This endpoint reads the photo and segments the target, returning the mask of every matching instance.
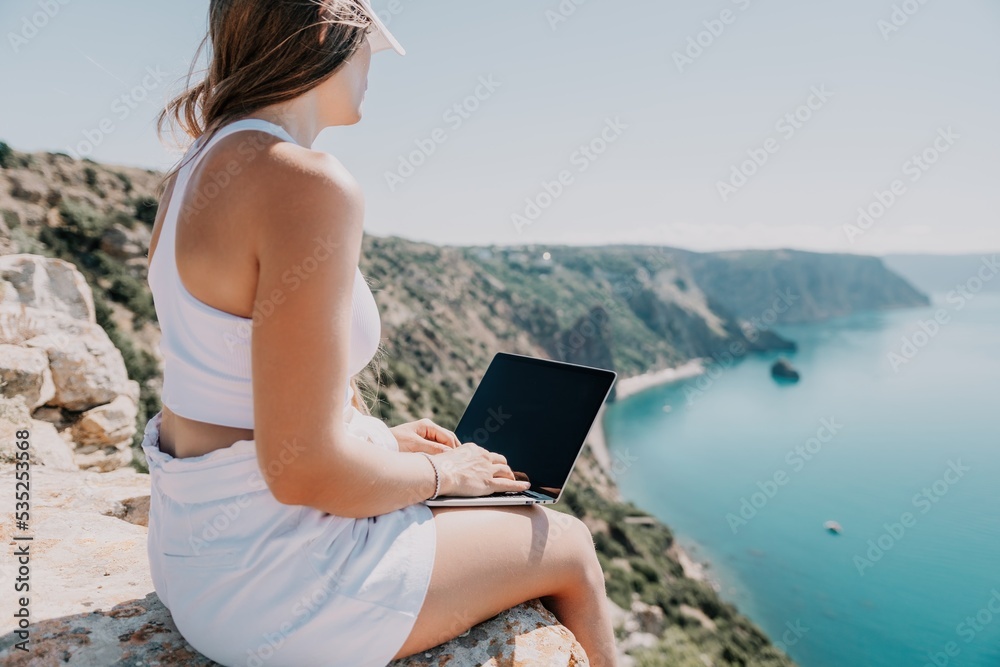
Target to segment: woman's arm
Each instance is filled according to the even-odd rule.
[[[385,513],[431,497],[435,488],[434,470],[424,455],[386,451],[347,433],[343,423],[343,400],[347,383],[353,285],[362,242],[363,197],[356,183],[336,160],[289,144],[277,144],[244,173],[255,213],[252,228],[259,268],[252,339],[255,438],[261,470],[274,496],[282,503],[309,505],[340,516],[365,517]]]

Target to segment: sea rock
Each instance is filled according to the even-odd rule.
[[[96,321],[92,293],[83,276],[73,265],[66,261],[29,254],[14,254],[0,257],[0,279],[6,282],[17,293],[17,301],[24,306],[65,314],[74,318],[92,323]],[[5,292],[2,301],[10,301],[10,296]]]
[[[49,367],[48,356],[41,350],[6,344],[0,344],[0,394],[7,397],[22,396],[29,407],[33,409],[45,404],[55,396],[55,387]]]
[[[79,445],[109,446],[131,441],[136,432],[137,405],[130,396],[120,395],[110,403],[93,408],[83,413],[72,428],[73,441]]]
[[[786,358],[780,358],[774,362],[771,368],[771,374],[775,379],[796,382],[800,379],[800,374]]]

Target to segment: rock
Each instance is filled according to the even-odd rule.
[[[27,307],[62,313],[74,318],[92,323],[96,321],[92,293],[83,276],[73,265],[66,261],[27,254],[0,256],[0,279],[10,284],[17,293],[19,303]],[[10,297],[5,295],[5,301]]]
[[[134,458],[130,441],[124,441],[115,445],[102,446],[98,445],[85,445],[77,447],[73,453],[74,460],[79,469],[89,471],[106,472],[129,466]]]
[[[111,515],[138,526],[148,527],[150,503],[150,496],[146,495],[126,499],[121,502],[123,512],[111,514]]]
[[[128,380],[126,383],[126,390],[124,394],[132,399],[133,403],[139,405],[141,389],[139,382],[135,380]]]
[[[37,409],[32,413],[32,417],[37,420],[47,422],[53,424],[57,429],[62,429],[67,423],[67,417],[60,408],[48,406],[44,406]]]
[[[646,633],[652,634],[658,637],[662,635],[666,627],[666,622],[663,610],[657,605],[650,605],[639,600],[634,600],[630,609],[636,621],[639,631]]]
[[[559,624],[553,615],[536,599],[515,607],[474,627],[464,635],[434,649],[391,663],[391,667],[443,667],[447,666],[514,667],[582,667],[590,664],[584,651],[570,631]]]
[[[19,396],[14,399],[0,398],[0,461],[15,462],[18,451],[16,433],[26,428],[30,433],[29,440],[29,461],[33,464],[61,470],[78,470],[74,460],[71,446],[58,433],[52,424],[31,419],[27,406]]]
[[[113,517],[121,511],[123,500],[149,494],[149,477],[130,468],[107,473],[55,470],[44,465],[32,468],[31,553],[32,617],[35,622],[108,608],[122,602],[143,597],[153,590],[146,555],[146,529]],[[0,636],[13,630],[13,595],[0,598]],[[13,466],[5,464],[0,467],[0,495],[13,498],[15,480]],[[9,558],[0,559],[0,580],[13,581],[13,561]],[[11,521],[0,523],[0,539],[5,544],[10,543],[15,526]],[[0,664],[7,664],[1,656]]]
[[[626,636],[622,641],[619,648],[622,651],[630,653],[640,649],[652,649],[656,647],[659,642],[659,636],[650,633],[638,632],[634,632]]]
[[[17,638],[10,634],[0,637],[0,660],[10,667],[39,667],[58,664],[70,664],[76,667],[106,667],[110,665],[150,665],[196,667],[212,667],[218,665],[191,648],[177,630],[169,613],[153,592],[144,597],[123,602],[107,610],[85,611],[35,623],[30,654],[11,649]]]
[[[32,459],[34,463],[61,470],[78,470],[79,466],[74,456],[71,444],[66,441],[59,433],[53,424],[37,420],[33,420],[30,427],[31,437],[31,448]]]
[[[682,615],[697,621],[707,630],[714,632],[717,628],[715,622],[700,609],[684,604],[679,604],[679,610]]]
[[[796,382],[800,379],[800,374],[792,365],[788,359],[780,358],[774,362],[771,368],[771,374],[775,379]]]
[[[16,345],[0,344],[0,394],[7,397],[22,396],[31,410],[45,404],[55,396],[55,387],[49,367],[48,356],[42,350],[21,347]]]
[[[216,663],[201,655],[187,643],[179,633],[168,611],[153,592],[144,597],[123,602],[107,610],[94,610],[35,623],[32,653],[20,655],[10,648],[17,639],[9,633],[0,638],[0,658],[11,667],[24,667],[68,662],[76,667],[104,667],[115,664],[142,665],[178,665],[186,667],[216,667]],[[536,601],[509,610],[475,627],[466,635],[427,652],[391,663],[391,667],[425,667],[451,665],[455,667],[584,667],[589,664],[582,649],[567,629],[552,622],[551,614]]]
[[[148,515],[149,477],[130,468],[107,473],[59,471],[40,466],[32,471],[33,504],[32,517],[32,618],[31,653],[15,650],[14,595],[3,596],[0,602],[0,664],[21,667],[69,664],[78,667],[104,667],[108,665],[182,665],[186,667],[212,667],[216,664],[196,652],[178,632],[168,612],[153,592],[147,561],[145,519]],[[543,667],[584,667],[590,663],[573,635],[536,600],[512,608],[480,624],[459,637],[433,649],[392,663],[393,667]],[[12,497],[14,489],[14,466],[0,463],[0,497]],[[12,559],[0,559],[0,580],[13,581]],[[0,541],[11,542],[13,527],[9,521],[0,523]],[[22,402],[20,416],[28,414]]]
[[[105,331],[98,325],[61,314],[26,308],[25,313],[32,321],[32,327],[36,335],[24,342],[26,346],[46,351],[56,392],[48,404],[76,411],[86,410],[112,401],[121,394],[130,395],[135,391],[129,380],[121,352],[113,344]]]
[[[73,441],[79,445],[113,446],[123,442],[130,442],[136,432],[137,406],[130,396],[120,395],[110,403],[93,408],[83,413],[72,428]]]
[[[74,457],[78,466],[84,470],[108,471],[129,465],[134,457],[131,446],[136,430],[137,405],[129,395],[120,395],[110,403],[93,408],[83,413],[70,430],[72,439],[76,445]]]

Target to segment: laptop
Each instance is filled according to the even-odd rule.
[[[617,377],[614,371],[508,353],[497,353],[493,359],[454,431],[462,443],[473,442],[489,450],[504,455],[516,478],[531,481],[531,488],[523,492],[503,492],[478,497],[444,496],[424,501],[428,506],[477,506],[551,504],[557,502],[583,448],[585,441]]]

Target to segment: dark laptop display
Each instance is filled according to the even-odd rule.
[[[615,378],[615,372],[509,354],[499,353],[494,358],[455,430],[461,442],[473,442],[487,449],[504,455],[517,478],[531,481],[533,491],[557,497],[569,475],[598,411],[608,394]]]

